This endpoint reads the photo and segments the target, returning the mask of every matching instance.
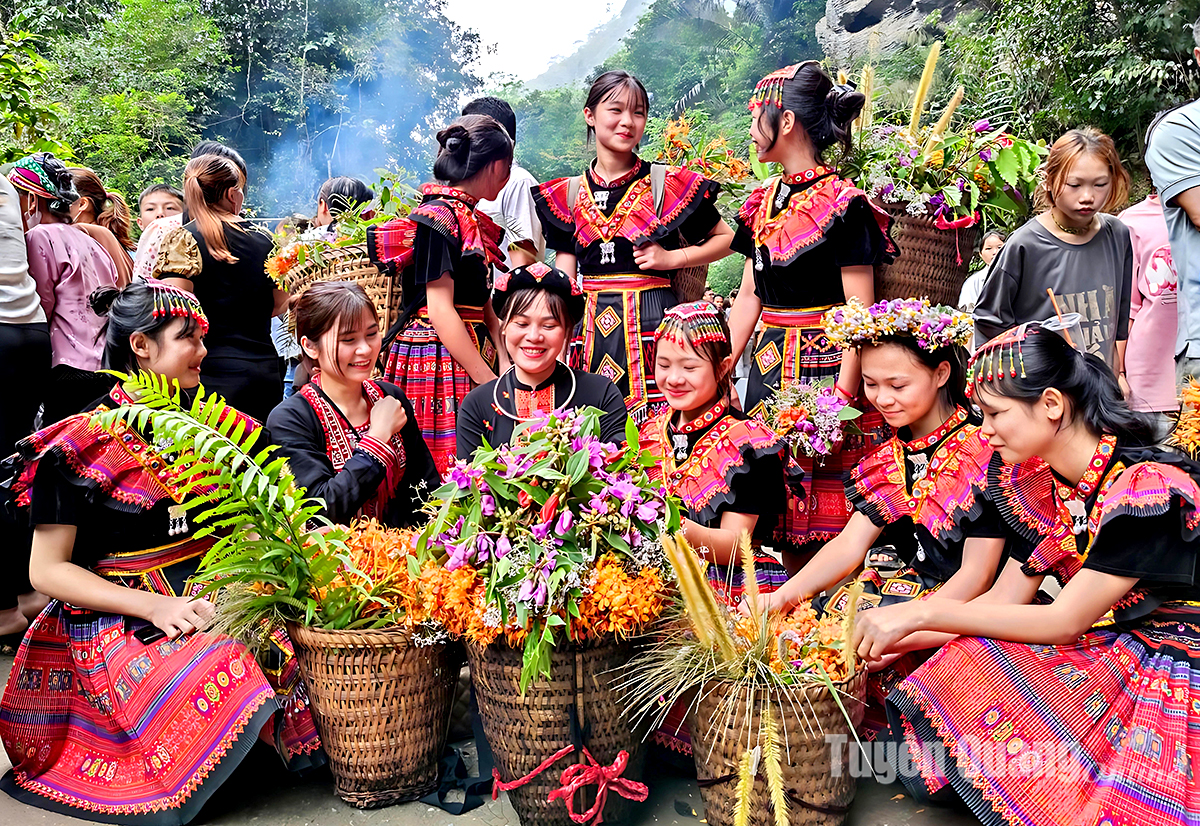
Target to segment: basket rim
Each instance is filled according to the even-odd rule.
[[[412,630],[400,625],[391,625],[376,629],[326,629],[305,625],[299,622],[289,621],[286,626],[290,637],[299,636],[311,639],[332,642],[336,640],[343,644],[356,640],[367,642],[372,638],[382,637],[410,642],[414,635]],[[432,648],[437,646],[428,646]]]

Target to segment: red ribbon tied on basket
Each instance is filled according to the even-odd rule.
[[[549,802],[562,798],[571,820],[576,823],[585,823],[594,817],[593,826],[603,823],[603,810],[610,790],[630,800],[644,802],[648,795],[648,788],[645,784],[622,777],[629,759],[628,753],[622,749],[611,766],[603,766],[593,757],[587,747],[582,747],[582,753],[590,765],[574,764],[565,769],[560,777],[561,787],[548,795]],[[493,768],[493,801],[497,798],[500,791],[507,791],[524,785],[562,758],[574,753],[575,746],[566,746],[542,762],[536,769],[520,779],[508,783],[501,781],[498,769]],[[598,787],[594,804],[585,812],[576,814],[573,807],[573,799],[576,792],[592,784]]]
[[[953,221],[947,221],[941,214],[937,215],[934,221],[935,227],[940,230],[956,230],[972,226],[980,220],[980,213],[977,211],[972,214],[963,217]],[[956,258],[959,265],[963,264],[957,231],[955,234],[956,246]]]

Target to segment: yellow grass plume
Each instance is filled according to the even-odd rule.
[[[915,141],[917,140],[921,117],[933,78],[934,73],[941,50],[941,41],[936,41],[929,52],[914,99],[910,120],[909,131],[910,137]]]

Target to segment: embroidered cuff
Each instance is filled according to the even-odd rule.
[[[398,450],[390,444],[378,440],[367,435],[358,442],[357,447],[365,452],[376,460],[385,468],[396,466],[404,466],[405,458],[402,447]]]

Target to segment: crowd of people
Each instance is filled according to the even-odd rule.
[[[483,97],[440,133],[432,175],[411,215],[369,228],[367,253],[401,284],[403,307],[391,329],[356,283],[317,283],[290,297],[265,274],[272,237],[242,214],[248,169],[237,151],[212,141],[197,146],[178,186],[152,185],[137,200],[138,245],[132,245],[130,208],[90,170],[69,168],[49,154],[22,158],[0,183],[0,374],[20,390],[0,410],[0,454],[16,453],[4,539],[9,573],[0,600],[0,631],[25,638],[0,705],[0,737],[13,765],[2,787],[32,805],[108,822],[187,822],[260,737],[297,770],[324,760],[285,633],[274,635],[269,669],[233,640],[203,630],[215,609],[188,585],[211,539],[195,539],[165,450],[146,433],[93,415],[132,400],[102,369],[149,372],[220,395],[287,458],[297,479],[335,522],[368,515],[391,527],[409,525],[456,460],[512,440],[520,423],[561,408],[599,407],[603,440],[621,443],[631,420],[664,488],[684,503],[683,534],[707,561],[710,583],[732,611],[745,610],[741,536],[750,534],[759,591],[775,612],[809,601],[823,615],[859,610],[852,643],[871,670],[866,735],[906,744],[916,767],[904,780],[919,797],[960,797],[984,823],[1189,822],[1197,794],[1191,761],[1200,758],[1196,563],[1200,465],[1158,446],[1177,400],[1174,353],[1187,376],[1198,322],[1176,312],[1176,267],[1194,254],[1200,133],[1193,103],[1152,127],[1147,156],[1159,193],[1124,211],[1130,181],[1110,138],[1092,129],[1071,130],[1049,147],[1038,215],[1008,236],[993,230],[981,238],[982,269],[964,285],[960,309],[913,301],[876,302],[874,267],[899,255],[888,215],[824,160],[833,147],[847,148],[865,96],[809,60],[763,77],[750,102],[756,156],[783,170],[753,191],[730,225],[715,206],[719,185],[692,171],[640,159],[650,94],[633,75],[609,70],[593,82],[583,111],[596,159],[578,175],[540,183],[513,163],[517,119],[504,101]],[[795,455],[762,415],[780,388],[821,381],[864,414],[830,457]],[[353,177],[326,181],[302,237],[335,237],[340,216],[370,205],[375,193]],[[735,294],[679,301],[679,273],[735,254],[746,262]],[[677,725],[655,733],[660,745],[687,753],[688,733]],[[998,744],[1018,771],[982,763],[980,744]],[[1063,585],[1053,598],[1041,589],[1048,576]]]

